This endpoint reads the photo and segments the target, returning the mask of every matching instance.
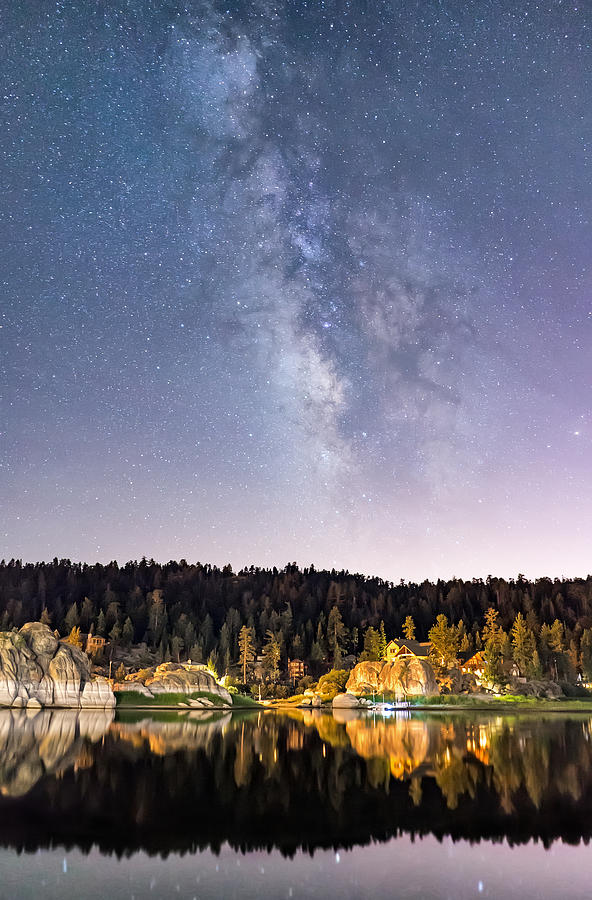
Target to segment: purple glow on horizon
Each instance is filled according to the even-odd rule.
[[[281,566],[289,561],[405,579],[486,576],[585,576],[592,568],[592,276],[590,266],[592,95],[592,8],[588,5],[488,2],[321,4],[214,3],[150,4],[135,0],[125,5],[14,4],[5,10],[3,162],[0,347],[3,358],[0,558],[98,560],[141,558]]]

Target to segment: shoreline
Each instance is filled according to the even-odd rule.
[[[493,712],[498,713],[535,712],[592,714],[592,700],[580,698],[505,700],[497,698],[487,701],[481,701],[477,703],[465,702],[461,700],[442,703],[412,703],[407,709],[393,710],[383,710],[370,707],[347,707],[348,711],[378,716],[405,713]],[[175,711],[181,713],[196,711],[205,712],[292,711],[334,713],[331,701],[318,707],[301,706],[288,700],[271,701],[260,704],[256,702],[243,704],[195,706],[176,703],[118,703],[116,698],[115,706],[85,706],[81,707],[53,705],[33,707],[36,712],[47,710],[82,712],[93,712],[152,711],[157,710]],[[0,705],[0,710],[21,710],[27,713],[27,706]],[[28,708],[29,714],[34,709]]]

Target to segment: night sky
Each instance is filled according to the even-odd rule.
[[[292,0],[284,2],[56,2],[4,0],[1,6],[2,164],[0,275],[1,467],[0,558],[98,560],[141,558],[282,566],[289,561],[398,578],[503,575],[585,575],[592,570],[592,163],[592,2],[490,0]]]

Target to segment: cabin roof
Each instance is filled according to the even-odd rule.
[[[386,646],[389,647],[393,644],[399,648],[397,652],[398,654],[401,650],[405,650],[409,653],[419,657],[426,657],[429,655],[429,651],[431,644],[430,642],[419,642],[414,640],[404,639],[394,639]]]

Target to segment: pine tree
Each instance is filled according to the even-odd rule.
[[[527,668],[527,676],[533,679],[538,679],[542,677],[542,667],[541,662],[538,651],[535,649],[533,653],[532,659]]]
[[[443,614],[439,614],[436,619],[436,623],[430,630],[428,636],[432,646],[430,652],[430,658],[434,666],[438,668],[447,668],[454,664],[456,660],[458,649],[458,632],[454,625],[449,625],[447,617]]]
[[[301,659],[304,655],[304,646],[302,638],[300,634],[296,634],[292,642],[292,659]]]
[[[126,672],[124,665],[121,662],[115,673],[115,681],[120,683],[125,680]]]
[[[549,635],[549,646],[552,652],[557,653],[561,653],[565,651],[565,636],[563,624],[557,619],[555,619],[551,627]]]
[[[263,668],[268,674],[272,682],[276,682],[279,677],[279,664],[281,656],[281,645],[279,641],[272,631],[268,630],[266,634],[266,642],[263,647],[262,651],[263,657]]]
[[[129,616],[125,620],[122,631],[122,641],[126,646],[130,646],[133,641],[134,635],[134,631],[133,624]]]
[[[90,599],[85,596],[82,605],[80,615],[80,625],[85,631],[89,631],[94,617],[94,612],[93,605]]]
[[[106,627],[106,623],[104,614],[102,610],[99,613],[97,620],[97,635],[101,636],[105,636]]]
[[[470,635],[465,631],[462,636],[460,642],[459,649],[461,653],[471,653],[472,649],[471,640]]]
[[[386,654],[387,641],[386,636],[384,621],[381,619],[379,630],[379,659],[382,660],[385,658]]]
[[[74,626],[71,630],[67,637],[65,638],[65,642],[82,649],[82,641],[80,633],[80,629],[78,626]]]
[[[239,650],[239,656],[240,662],[243,668],[243,682],[246,683],[247,677],[247,667],[255,658],[254,629],[243,625],[240,631],[238,640]]]
[[[219,659],[218,655],[216,651],[212,651],[208,657],[207,663],[207,667],[216,680],[219,678]]]
[[[534,635],[527,626],[524,618],[519,611],[514,621],[511,631],[511,635],[513,651],[513,658],[523,676],[526,673],[532,661],[536,646]]]
[[[184,645],[181,637],[177,634],[173,634],[171,638],[170,644],[171,652],[172,659],[177,662],[181,661],[180,660],[180,655]]]
[[[166,628],[165,615],[165,608],[161,590],[154,590],[147,595],[148,605],[148,621],[152,644],[154,648],[161,642],[163,630]]]
[[[346,631],[340,611],[337,606],[333,606],[329,615],[327,627],[327,640],[329,649],[333,656],[333,668],[339,669],[341,665],[343,645],[346,637]]]
[[[499,613],[495,608],[491,607],[487,609],[485,616],[485,624],[483,628],[484,653],[486,664],[486,676],[488,680],[496,680],[502,674],[503,649],[506,636],[499,622]]]
[[[200,664],[203,660],[203,648],[202,644],[197,640],[191,647],[189,653],[189,658],[192,663]]]
[[[580,642],[581,656],[581,662],[583,674],[586,681],[592,680],[592,629],[588,628],[583,631]]]
[[[377,661],[381,659],[380,648],[380,636],[379,631],[372,626],[368,626],[364,635],[364,650],[361,656],[362,661]]]
[[[79,618],[77,606],[75,601],[69,608],[64,620],[64,626],[69,635],[72,631],[72,629],[79,625]]]
[[[311,645],[310,658],[311,663],[315,666],[319,666],[323,662],[325,658],[325,654],[323,648],[320,643],[316,640],[314,640]]]
[[[321,620],[321,616],[319,616],[319,620],[317,625],[315,641],[320,649],[321,655],[320,659],[324,659],[327,652],[327,648],[324,634],[323,629],[323,624]]]
[[[416,632],[414,621],[412,616],[408,615],[405,620],[403,626],[403,632],[407,640],[415,640],[415,636]]]

